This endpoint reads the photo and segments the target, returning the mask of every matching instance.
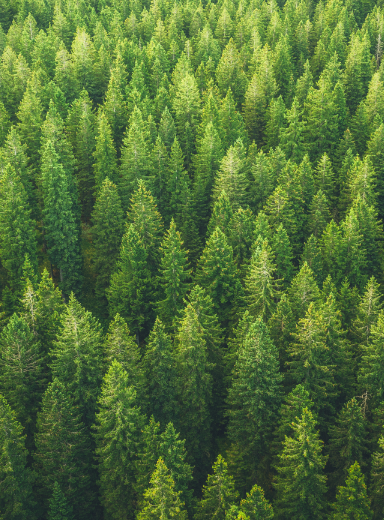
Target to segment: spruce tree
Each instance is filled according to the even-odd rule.
[[[17,291],[21,289],[20,284],[20,279],[22,275],[22,268],[26,253],[34,269],[37,267],[37,254],[36,223],[31,218],[31,211],[28,204],[27,194],[20,179],[11,166],[7,166],[1,177],[0,184],[0,199],[1,203],[0,218],[0,255],[2,266],[6,269],[7,275],[7,284],[12,291]],[[20,293],[15,296],[20,297]]]
[[[65,496],[61,490],[59,485],[57,481],[54,484],[52,496],[49,502],[49,507],[48,520],[70,520],[73,518],[72,511],[68,504],[67,500]]]
[[[103,381],[100,396],[98,400],[98,411],[95,425],[96,457],[98,462],[99,480],[101,499],[105,514],[114,519],[127,519],[131,518],[134,506],[133,483],[134,479],[133,462],[137,453],[139,436],[143,423],[143,419],[136,398],[136,393],[127,373],[118,361],[114,359]]]
[[[240,509],[249,520],[272,520],[274,517],[273,509],[272,506],[265,497],[263,489],[257,485],[254,485],[250,491],[246,494],[246,498],[242,499],[240,503]]]
[[[215,312],[217,315],[221,324],[225,327],[233,320],[238,307],[241,303],[243,292],[236,267],[233,260],[233,251],[226,238],[223,232],[217,227],[207,241],[206,246],[199,261],[194,282],[208,291],[212,299]]]
[[[281,390],[282,376],[279,370],[278,352],[270,337],[267,327],[259,317],[250,327],[243,344],[239,351],[232,374],[232,381],[228,393],[228,435],[235,447],[239,458],[236,471],[240,472],[242,483],[254,483],[256,468],[254,462],[263,456],[267,450],[272,426],[276,419],[281,402]]]
[[[21,424],[17,420],[15,414],[4,397],[0,394],[0,510],[4,519],[14,520],[34,518],[34,495],[32,492],[32,486],[35,480],[35,476],[29,467],[27,469],[27,450],[25,446],[25,438]]]
[[[365,483],[364,475],[362,473],[358,461],[351,465],[348,471],[348,476],[346,480],[345,486],[339,487],[336,496],[336,502],[332,505],[334,510],[330,517],[333,520],[352,520],[357,518],[363,520],[371,520],[373,516],[373,513],[370,508],[370,501]]]
[[[95,289],[100,314],[105,317],[107,301],[106,298],[106,290],[109,285],[111,275],[114,269],[120,246],[123,233],[123,213],[120,198],[116,187],[107,177],[104,181],[99,191],[93,211],[92,216],[92,233],[94,253],[93,258],[93,264],[94,270],[97,275]]]
[[[69,176],[70,175],[64,168],[52,142],[47,140],[42,157],[42,195],[44,204],[43,217],[50,262],[59,268],[61,288],[67,297],[72,290],[76,294],[80,293],[82,276],[81,271],[80,236],[80,226],[77,202]]]
[[[157,462],[156,469],[151,478],[151,483],[144,496],[144,502],[142,510],[137,515],[137,520],[154,520],[171,518],[177,520],[187,520],[187,513],[184,509],[184,505],[180,498],[181,492],[175,492],[175,483],[161,457]]]
[[[358,382],[362,391],[368,391],[374,403],[380,402],[383,399],[384,391],[383,364],[384,360],[383,338],[384,330],[384,313],[381,311],[378,317],[376,324],[372,326],[371,333],[371,339],[367,345],[362,345],[362,355],[359,366],[358,373]]]
[[[95,162],[94,164],[95,186],[96,193],[98,193],[107,177],[111,182],[117,182],[117,177],[116,172],[117,166],[116,151],[112,136],[112,132],[106,116],[103,110],[99,110],[97,125],[98,129],[96,137],[96,146],[93,155]]]
[[[224,520],[226,511],[228,511],[230,507],[238,498],[238,493],[235,489],[234,481],[232,476],[228,474],[227,463],[220,454],[212,467],[213,474],[208,475],[207,481],[203,488],[203,495],[201,500],[198,505],[197,512],[195,516],[196,520]]]
[[[53,376],[65,385],[86,426],[90,427],[93,422],[102,374],[101,343],[102,338],[100,325],[90,312],[85,310],[72,294],[61,319],[61,330],[54,344],[54,348],[51,354],[52,358],[51,367]]]
[[[228,196],[225,191],[222,191],[219,196],[215,201],[213,207],[212,213],[207,228],[206,237],[209,238],[218,226],[223,233],[227,235],[229,226],[233,218],[233,208]]]
[[[257,248],[252,257],[247,278],[245,284],[249,309],[250,313],[256,316],[261,316],[265,323],[273,312],[278,297],[279,281],[275,279],[276,266],[274,262],[274,256],[267,240],[264,240],[261,246],[261,250]]]
[[[162,287],[165,298],[158,303],[159,315],[165,325],[170,327],[180,315],[182,307],[183,300],[188,290],[188,285],[187,281],[189,277],[187,253],[183,248],[183,244],[180,233],[177,230],[173,218],[169,229],[166,234],[161,247],[162,257],[160,265],[160,273],[159,280]]]
[[[138,400],[142,407],[144,403],[145,385],[145,378],[143,370],[140,364],[140,352],[137,344],[132,337],[125,321],[118,313],[110,323],[107,335],[104,340],[104,350],[106,370],[109,369],[113,361],[120,363],[128,377],[129,385],[133,387],[136,392]]]
[[[275,257],[276,267],[276,276],[277,280],[281,280],[281,285],[286,288],[287,288],[291,281],[294,273],[293,256],[292,249],[288,235],[282,224],[281,223],[273,235],[271,241],[271,247]]]
[[[316,429],[316,422],[311,412],[305,407],[301,416],[293,423],[294,437],[285,437],[284,448],[279,459],[275,484],[277,495],[275,506],[275,512],[283,517],[288,517],[303,520],[316,520],[324,517],[325,502],[324,497],[326,490],[326,477],[323,472],[327,458],[322,453],[322,442]]]
[[[365,456],[367,452],[366,441],[366,421],[361,406],[354,397],[346,403],[337,418],[335,425],[330,427],[329,435],[330,439],[329,443],[330,461],[335,471],[334,479],[336,483],[343,482],[351,466],[356,462],[362,468],[365,464]]]
[[[143,360],[143,368],[146,376],[148,396],[148,403],[150,414],[163,424],[167,424],[171,421],[178,423],[178,419],[176,413],[176,390],[175,386],[176,382],[176,368],[174,362],[173,350],[171,341],[165,330],[164,326],[158,317],[149,336],[147,345]]]
[[[94,498],[90,482],[90,475],[91,453],[90,446],[76,406],[65,387],[56,377],[49,385],[43,397],[41,408],[37,420],[37,431],[35,437],[36,450],[34,454],[35,466],[39,476],[39,498],[43,500],[44,509],[48,510],[48,503],[57,481],[71,508],[75,510],[78,518],[84,518],[93,510]]]

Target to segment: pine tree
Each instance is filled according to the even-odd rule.
[[[151,301],[153,286],[150,269],[148,263],[148,254],[142,239],[139,234],[134,228],[132,223],[128,228],[123,238],[117,263],[117,269],[112,275],[109,289],[107,291],[107,296],[109,304],[109,313],[111,317],[118,313],[127,321],[129,329],[136,335],[136,339],[139,344],[140,331],[145,330],[152,317],[151,314]]]
[[[176,414],[176,390],[175,386],[176,382],[176,368],[174,362],[173,350],[171,341],[165,330],[164,326],[158,317],[148,338],[148,342],[143,360],[143,367],[147,382],[148,402],[150,413],[162,424],[168,424],[171,420],[177,424],[178,420]]]
[[[49,502],[49,507],[48,520],[70,520],[73,518],[71,509],[68,505],[67,499],[64,494],[63,494],[57,481],[56,481],[53,488],[53,493],[51,498]]]
[[[373,276],[371,277],[366,286],[364,292],[360,297],[356,318],[353,324],[353,330],[356,337],[356,343],[359,345],[368,347],[371,336],[372,328],[376,323],[382,309],[383,305],[381,300],[382,298],[379,285]]]
[[[279,464],[276,469],[278,473],[275,484],[277,491],[277,498],[275,506],[276,513],[282,516],[306,520],[323,518],[325,505],[324,496],[326,489],[326,478],[323,474],[326,458],[322,453],[322,442],[316,429],[316,422],[311,412],[306,407],[301,416],[293,423],[294,437],[286,437],[283,450],[279,458]]]
[[[362,357],[359,365],[358,378],[359,385],[364,391],[368,391],[374,403],[382,400],[384,391],[383,370],[382,371],[384,353],[382,340],[384,332],[384,313],[381,311],[378,316],[376,324],[372,325],[371,334],[371,338],[368,345],[362,345]]]
[[[250,492],[246,494],[246,498],[241,500],[240,505],[240,511],[245,515],[244,520],[249,517],[249,520],[272,520],[274,517],[273,509],[272,506],[265,497],[263,489],[257,485],[254,485],[250,491]]]
[[[221,103],[221,107],[219,109],[219,118],[220,124],[223,134],[222,140],[223,150],[227,150],[231,145],[232,147],[239,138],[245,144],[247,140],[247,134],[244,121],[242,115],[237,110],[231,89],[228,89],[226,96]]]
[[[225,191],[222,191],[214,203],[212,213],[208,225],[206,235],[208,239],[211,236],[218,226],[223,233],[226,234],[231,222],[233,218],[233,210],[232,205]]]
[[[294,273],[293,258],[293,253],[288,235],[282,224],[280,224],[271,239],[271,247],[275,257],[276,267],[276,279],[281,280],[281,284],[286,288],[290,283]]]
[[[169,472],[162,459],[160,458],[157,463],[156,468],[151,478],[151,485],[145,493],[143,508],[138,514],[138,520],[157,520],[160,518],[171,518],[177,520],[187,520],[187,514],[184,509],[184,505],[180,498],[181,492],[175,492],[175,484]]]
[[[367,451],[366,444],[366,423],[361,406],[354,397],[346,403],[337,418],[335,425],[331,427],[329,432],[330,438],[329,446],[331,461],[330,461],[336,473],[334,476],[336,483],[343,482],[355,460],[362,468],[365,464],[364,459]]]
[[[22,273],[22,268],[26,253],[34,269],[37,267],[37,255],[36,224],[31,218],[31,211],[28,204],[27,198],[27,194],[19,178],[11,166],[8,166],[3,173],[0,182],[0,199],[1,203],[0,218],[0,255],[2,266],[6,269],[7,275],[7,281],[11,290],[16,291],[20,288],[20,280]]]
[[[114,270],[123,232],[123,212],[121,207],[121,203],[116,186],[107,178],[103,183],[98,194],[92,215],[92,223],[93,221],[92,234],[94,251],[93,260],[93,264],[94,270],[97,275],[95,290],[96,295],[99,301],[99,307],[100,313],[105,317],[107,303],[106,298],[106,290],[109,285],[111,275]]]
[[[183,300],[188,290],[188,285],[186,282],[189,276],[187,254],[183,248],[183,244],[180,233],[177,230],[173,218],[168,231],[161,246],[162,256],[160,267],[160,283],[163,289],[165,298],[158,303],[160,317],[164,323],[170,326],[180,315]]]
[[[253,237],[254,225],[254,216],[252,212],[249,208],[246,209],[240,208],[235,212],[231,219],[229,224],[228,235],[229,242],[233,249],[234,259],[239,271],[245,271],[245,267],[249,262],[251,254],[251,249]]]
[[[84,518],[93,510],[94,498],[90,484],[90,471],[91,455],[90,446],[79,415],[75,405],[64,385],[58,379],[54,379],[49,385],[43,397],[41,408],[37,420],[37,432],[35,436],[36,450],[34,454],[35,466],[39,476],[39,494],[46,510],[56,482],[58,483],[69,504],[76,512],[77,518]]]
[[[118,313],[109,325],[108,332],[104,341],[104,345],[105,365],[108,370],[114,360],[120,363],[128,377],[129,385],[133,387],[136,392],[138,400],[144,406],[145,382],[145,377],[144,372],[140,364],[140,355],[139,348],[131,335],[126,323]]]
[[[328,205],[328,201],[325,195],[321,189],[320,189],[313,198],[310,207],[310,215],[308,221],[309,232],[316,237],[320,237],[331,219]]]
[[[177,347],[176,358],[176,391],[178,407],[178,412],[181,436],[187,441],[189,460],[195,462],[196,478],[198,482],[207,466],[207,456],[211,447],[211,418],[210,408],[212,401],[212,378],[210,374],[211,368],[209,361],[206,342],[200,329],[198,316],[194,307],[188,306],[180,325],[176,340]]]
[[[224,520],[226,512],[230,507],[238,498],[238,494],[235,488],[233,477],[228,474],[227,463],[220,454],[213,466],[213,474],[208,475],[207,481],[203,488],[203,495],[201,501],[199,502],[197,512],[195,516],[197,520],[213,519],[218,520]]]
[[[236,447],[239,459],[237,465],[243,482],[254,483],[256,469],[254,462],[263,456],[268,448],[268,440],[281,403],[281,390],[282,376],[279,371],[278,352],[270,337],[267,327],[259,317],[250,327],[243,345],[238,354],[232,374],[232,380],[228,395],[228,434],[229,438]]]
[[[130,117],[128,126],[123,141],[123,145],[121,151],[121,159],[119,189],[124,211],[128,209],[130,198],[138,186],[138,182],[141,180],[148,182],[148,178],[150,171],[150,159],[149,136],[143,120],[141,111],[136,105]]]
[[[112,182],[117,182],[117,177],[116,173],[117,165],[116,151],[112,135],[112,131],[106,116],[103,110],[100,110],[98,116],[97,125],[96,146],[93,155],[95,161],[94,165],[95,185],[96,193],[98,193],[107,177]]]
[[[319,289],[314,277],[314,273],[305,261],[300,270],[292,281],[291,286],[288,291],[289,299],[296,323],[300,318],[304,318],[309,306],[311,302],[315,302],[319,299],[320,295]]]
[[[24,443],[25,439],[22,426],[16,419],[15,414],[10,407],[4,397],[0,394],[0,507],[1,513],[4,519],[15,520],[30,518],[34,518],[34,497],[32,491],[32,487],[35,477],[30,468],[26,468],[27,462],[27,450]]]
[[[333,505],[334,513],[329,517],[333,520],[346,520],[358,518],[362,520],[371,520],[373,516],[373,513],[370,508],[370,501],[368,497],[367,489],[365,483],[363,474],[357,461],[351,465],[348,472],[348,476],[346,480],[346,485],[338,488],[336,497],[336,501]]]
[[[188,175],[184,167],[184,163],[183,154],[178,141],[176,137],[172,145],[167,169],[166,188],[167,195],[165,205],[165,214],[168,221],[173,217],[180,228],[180,226],[183,220],[183,214],[190,194],[189,179]]]
[[[208,239],[206,246],[200,259],[198,265],[195,279],[195,283],[207,290],[212,298],[214,309],[219,319],[220,323],[226,326],[233,318],[242,297],[242,289],[235,264],[233,260],[233,250],[229,245],[223,232],[218,227]]]
[[[300,119],[303,113],[300,109],[299,102],[295,96],[290,110],[284,115],[287,123],[286,128],[282,128],[280,131],[280,145],[283,151],[285,152],[287,159],[291,159],[298,164],[300,163],[304,155],[305,146],[304,145],[304,139],[305,123]]]
[[[276,267],[274,260],[274,256],[267,240],[264,240],[260,249],[256,249],[252,257],[247,278],[245,284],[249,309],[250,313],[255,316],[261,316],[265,323],[273,313],[278,295],[279,284],[275,277]]]
[[[315,411],[323,410],[329,408],[333,410],[332,402],[335,396],[334,372],[335,368],[326,341],[326,326],[324,314],[311,303],[308,308],[305,318],[299,319],[294,337],[295,342],[289,346],[289,354],[293,360],[289,362],[291,377],[296,384],[303,384],[310,394],[311,399],[315,402]]]
[[[42,112],[43,112],[41,102],[37,93],[30,82],[21,102],[18,108],[17,117],[19,121],[18,127],[22,143],[28,146],[29,164],[35,171],[39,163],[39,155],[41,135],[41,126],[43,122]]]
[[[44,205],[44,224],[50,261],[60,269],[60,280],[63,292],[67,296],[71,291],[79,293],[81,286],[81,279],[80,230],[77,202],[68,173],[63,166],[52,142],[48,141],[45,146],[42,157],[42,193]]]
[[[0,365],[1,369],[0,378],[0,390],[15,413],[17,419],[23,426],[28,436],[28,447],[29,447],[34,426],[36,414],[41,396],[41,392],[44,387],[44,377],[42,373],[43,363],[43,358],[39,344],[25,319],[14,313],[0,335]]]
[[[222,160],[220,169],[216,177],[213,189],[213,200],[217,200],[220,195],[223,191],[226,193],[233,208],[235,211],[239,207],[246,207],[248,196],[248,179],[245,170],[245,149],[241,140],[237,140],[234,145],[230,147]]]
[[[109,518],[118,519],[126,519],[131,518],[134,506],[133,483],[134,478],[133,469],[133,461],[137,453],[139,436],[143,423],[143,418],[137,405],[136,393],[127,373],[118,361],[114,360],[104,378],[98,403],[98,411],[95,424],[96,456],[98,461],[99,481],[101,496],[101,500],[105,513]]]
[[[89,427],[93,422],[99,388],[102,376],[101,353],[101,328],[99,323],[90,312],[85,310],[72,294],[61,319],[61,329],[51,354],[52,358],[51,367],[53,376],[65,385],[80,413],[85,425]]]

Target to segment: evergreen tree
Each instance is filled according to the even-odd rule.
[[[325,195],[320,188],[312,200],[310,207],[310,215],[308,221],[309,231],[312,235],[316,237],[320,237],[331,219],[328,205],[328,201]]]
[[[283,450],[279,458],[279,464],[276,469],[278,473],[275,484],[277,495],[275,510],[278,515],[305,520],[323,518],[325,505],[324,496],[326,489],[326,478],[323,474],[326,458],[322,453],[322,443],[316,430],[316,422],[311,412],[306,407],[301,416],[293,423],[294,437],[286,437]]]
[[[4,519],[14,520],[34,518],[34,497],[32,491],[32,487],[35,477],[30,468],[27,468],[27,450],[24,443],[23,429],[20,423],[16,419],[15,414],[10,407],[4,397],[0,395],[0,479],[0,507],[1,513]]]
[[[96,416],[95,432],[96,448],[101,496],[101,500],[105,513],[110,518],[116,519],[131,518],[133,510],[133,481],[134,477],[133,470],[133,461],[137,452],[139,436],[143,423],[143,418],[140,412],[140,408],[136,404],[136,393],[127,373],[118,361],[114,360],[104,378],[98,403],[98,412]]]
[[[238,354],[233,371],[231,387],[228,392],[229,417],[228,432],[229,439],[235,444],[239,457],[237,471],[241,472],[243,481],[253,483],[256,469],[253,462],[262,457],[268,447],[268,443],[272,425],[276,419],[281,400],[281,390],[282,376],[279,371],[278,352],[270,337],[266,326],[259,317],[250,327],[243,345]]]
[[[49,502],[49,507],[48,520],[70,520],[73,518],[71,509],[68,505],[65,495],[63,494],[57,481],[56,481],[53,488],[53,493],[51,498]]]
[[[158,317],[149,336],[147,346],[143,360],[143,367],[146,376],[149,406],[150,414],[154,416],[161,424],[167,424],[171,421],[178,422],[176,411],[176,368],[174,362],[173,350],[171,341],[165,330],[164,326]]]
[[[182,302],[188,289],[188,285],[186,282],[189,276],[187,269],[187,255],[183,248],[183,244],[180,234],[177,230],[173,218],[169,228],[161,247],[162,255],[160,270],[160,284],[162,285],[165,299],[158,303],[159,309],[159,314],[163,322],[170,326],[179,317],[182,306]]]
[[[113,361],[118,361],[127,374],[129,385],[133,387],[137,395],[138,401],[143,405],[145,390],[145,378],[142,367],[140,365],[140,354],[138,346],[131,335],[126,323],[118,313],[109,325],[108,333],[105,338],[104,343],[105,364],[108,371]]]
[[[224,234],[227,234],[227,231],[233,218],[233,210],[232,205],[225,191],[222,191],[221,193],[214,203],[212,213],[208,225],[206,234],[207,238],[211,236],[218,226]]]
[[[346,520],[358,518],[362,520],[372,520],[373,514],[370,508],[370,500],[369,500],[363,474],[357,461],[350,466],[345,486],[339,487],[336,497],[336,501],[333,505],[334,511],[330,518],[333,520]]]
[[[272,520],[274,517],[274,515],[272,506],[264,496],[264,491],[258,485],[254,485],[250,491],[250,492],[246,494],[246,498],[241,500],[240,505],[240,511],[250,520]]]
[[[211,519],[224,520],[226,512],[232,504],[238,498],[238,494],[235,489],[233,478],[228,473],[227,464],[220,454],[213,466],[213,474],[208,475],[207,482],[203,489],[203,495],[198,507],[195,517],[198,520]]]
[[[42,371],[43,365],[43,358],[39,344],[25,319],[14,313],[0,335],[0,365],[1,369],[0,378],[0,384],[1,392],[14,411],[17,419],[22,425],[28,435],[28,445],[30,445],[34,424],[44,382]]]
[[[276,266],[276,278],[281,281],[281,282],[284,287],[288,287],[289,283],[290,283],[294,273],[293,258],[292,249],[288,235],[281,223],[271,238],[271,246],[273,253],[274,251]]]
[[[90,427],[93,422],[99,388],[102,376],[101,341],[101,328],[99,323],[90,312],[85,310],[72,294],[61,319],[61,329],[51,354],[52,358],[51,367],[53,377],[65,385],[79,411],[80,415],[86,426]]]
[[[229,245],[223,232],[218,227],[208,239],[206,246],[200,259],[198,265],[195,279],[195,283],[206,289],[212,298],[214,309],[219,319],[220,323],[226,326],[233,318],[242,297],[242,289],[235,264],[233,260],[233,250]]]
[[[210,374],[211,367],[208,360],[207,345],[200,328],[197,311],[189,305],[181,322],[177,336],[176,369],[177,373],[176,384],[176,394],[179,408],[178,412],[181,436],[186,439],[188,450],[189,459],[195,463],[196,479],[200,478],[206,467],[208,455],[211,447],[211,419],[210,408],[212,400],[212,378]]]
[[[80,290],[82,277],[81,272],[80,237],[77,202],[68,173],[64,168],[52,142],[48,141],[45,146],[42,158],[42,191],[44,206],[43,213],[47,244],[51,263],[58,267],[60,271],[60,281],[63,292],[66,296],[72,291],[77,294]]]
[[[145,493],[143,508],[137,516],[138,520],[154,520],[171,518],[177,520],[187,520],[187,513],[184,509],[184,505],[180,498],[181,492],[175,492],[175,482],[170,475],[168,469],[161,458],[157,461],[156,469],[151,478],[151,485]]]
[[[109,313],[111,317],[118,313],[127,321],[129,329],[136,335],[137,344],[139,343],[140,333],[148,324],[151,319],[151,298],[153,289],[152,286],[151,274],[148,263],[148,254],[142,239],[139,234],[134,228],[132,223],[128,228],[123,238],[121,246],[116,270],[111,277],[110,287],[107,292],[109,307]]]
[[[279,287],[278,282],[275,278],[276,267],[274,261],[274,256],[267,240],[264,240],[260,249],[256,249],[252,257],[247,279],[245,285],[250,313],[256,316],[261,316],[265,323],[273,312],[278,294]]]
[[[0,199],[1,203],[0,218],[0,255],[2,266],[6,269],[8,286],[12,290],[17,292],[20,288],[20,279],[22,275],[22,267],[27,254],[33,269],[37,269],[37,255],[36,224],[31,218],[31,211],[28,204],[27,198],[27,194],[19,178],[11,166],[7,166],[1,177],[0,184]],[[20,293],[15,296],[20,298]]]
[[[330,428],[330,441],[329,446],[331,463],[336,472],[335,478],[336,482],[344,480],[355,460],[361,467],[365,465],[364,460],[367,449],[366,446],[366,422],[361,407],[357,402],[355,398],[353,398],[345,404],[337,419],[336,425]]]
[[[99,302],[99,309],[104,318],[107,303],[106,298],[106,290],[109,285],[111,275],[114,270],[123,232],[123,212],[121,207],[121,203],[116,186],[107,178],[103,183],[98,194],[92,215],[92,220],[93,224],[92,231],[93,245],[94,249],[93,262],[94,270],[97,275],[95,287],[95,292]]]
[[[116,171],[117,167],[116,152],[111,129],[104,111],[99,110],[97,125],[98,129],[96,137],[96,146],[93,155],[95,160],[94,167],[95,182],[96,194],[100,190],[106,178],[113,182],[116,182]]]
[[[373,399],[373,402],[381,401],[383,397],[384,386],[382,365],[384,353],[382,339],[384,332],[384,315],[382,310],[378,316],[377,323],[371,327],[371,339],[367,346],[362,345],[362,357],[359,365],[358,380],[361,388],[369,393]]]
[[[84,518],[93,510],[94,498],[90,484],[90,473],[91,453],[89,444],[79,415],[74,402],[71,398],[64,385],[58,379],[54,379],[47,389],[44,395],[37,421],[37,432],[35,436],[36,450],[34,454],[35,467],[39,475],[39,496],[43,499],[44,509],[48,509],[48,501],[51,496],[57,481],[70,506],[75,511],[78,518]]]

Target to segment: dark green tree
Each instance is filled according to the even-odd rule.
[[[103,110],[100,110],[98,115],[97,124],[96,146],[93,155],[95,162],[94,164],[95,186],[96,193],[98,193],[107,178],[113,182],[117,182],[117,162],[115,145],[113,141],[112,131],[107,118]]]
[[[316,429],[316,422],[311,412],[306,407],[302,414],[293,424],[294,437],[286,437],[283,450],[279,458],[279,463],[276,469],[278,473],[275,482],[277,493],[275,508],[277,515],[303,520],[320,519],[324,517],[325,501],[324,495],[327,489],[326,484],[326,477],[323,472],[327,458],[322,453],[322,442]]]
[[[136,399],[136,393],[127,373],[118,361],[113,360],[107,373],[104,378],[98,403],[98,411],[94,428],[95,434],[96,448],[95,452],[98,463],[99,483],[101,494],[101,500],[105,514],[114,519],[128,519],[132,517],[134,506],[133,484],[134,480],[133,463],[137,454],[139,437],[144,420]]]
[[[220,454],[213,466],[213,474],[208,475],[207,481],[203,488],[203,495],[201,500],[198,505],[197,512],[195,516],[197,520],[206,520],[210,519],[219,520],[224,520],[226,511],[228,511],[230,507],[238,498],[238,493],[235,489],[235,484],[232,476],[228,472],[227,463]]]
[[[57,481],[54,484],[52,496],[49,502],[49,507],[48,520],[71,520],[73,517],[72,511],[65,496],[61,490],[59,485]]]
[[[371,520],[373,516],[373,513],[370,508],[370,500],[368,496],[366,484],[358,462],[357,461],[351,465],[348,471],[348,476],[344,486],[339,487],[336,496],[336,502],[332,505],[334,510],[330,517],[333,520],[352,520],[357,518],[363,520]]]

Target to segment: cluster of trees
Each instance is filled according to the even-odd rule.
[[[233,0],[172,2],[163,0],[0,0],[0,519],[5,520],[261,520],[380,519],[384,518],[384,235],[382,221],[384,214],[384,7],[369,0]]]

